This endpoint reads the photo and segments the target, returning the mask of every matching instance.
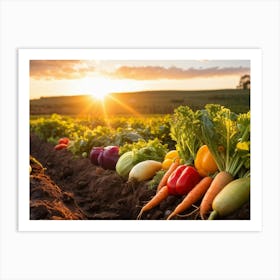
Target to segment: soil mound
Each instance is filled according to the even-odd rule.
[[[85,215],[84,215],[80,209],[76,204],[74,198],[72,194],[67,192],[63,192],[50,178],[48,175],[44,174],[44,170],[41,164],[35,160],[31,156],[30,161],[30,165],[32,169],[30,176],[30,220],[45,219],[67,219],[71,220],[82,219],[86,219]]]

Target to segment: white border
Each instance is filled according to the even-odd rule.
[[[18,179],[20,183],[18,187],[18,230],[21,231],[262,231],[262,195],[262,166],[258,163],[262,162],[260,150],[262,149],[262,129],[260,125],[262,122],[262,81],[261,49],[18,49],[18,81],[19,111],[18,115],[19,139],[18,156],[19,174]],[[29,220],[29,149],[27,145],[29,142],[29,61],[38,59],[43,60],[51,59],[64,60],[62,59],[101,60],[187,60],[240,60],[251,60],[251,187],[251,220],[215,221],[188,220],[156,221],[137,220],[125,221],[121,220],[113,221],[88,220],[78,221],[55,221]],[[22,149],[22,143],[26,143],[26,148]]]

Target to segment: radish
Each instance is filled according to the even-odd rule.
[[[54,148],[55,150],[59,150],[66,149],[68,147],[67,144],[60,143],[62,144],[57,144]]]

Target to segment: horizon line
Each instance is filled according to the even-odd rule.
[[[124,92],[123,91],[117,92],[111,92],[106,95],[117,94],[127,94],[132,93],[151,92],[149,93],[156,92],[196,92],[215,91],[234,90],[245,90],[247,89],[231,88],[217,88],[215,89],[189,89],[185,90],[181,89],[173,89],[175,90],[169,89],[149,90],[128,91]],[[84,93],[82,94],[66,94],[56,95],[42,96],[35,98],[31,98],[28,100],[38,100],[42,98],[52,98],[67,97],[86,96],[92,96],[92,94],[88,93]]]

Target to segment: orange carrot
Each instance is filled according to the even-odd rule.
[[[202,179],[201,180],[186,196],[183,200],[168,217],[167,220],[168,220],[177,215],[181,213],[192,206],[192,204],[193,204],[203,197],[203,196],[206,192],[210,186],[213,180],[211,177],[207,176]]]
[[[169,194],[168,192],[168,188],[169,187],[165,186],[161,188],[159,192],[157,192],[155,196],[145,205],[144,205],[139,214],[137,217],[137,219],[140,219],[143,213],[146,211],[150,210],[160,204],[163,200],[167,198]]]
[[[217,194],[230,182],[234,179],[232,175],[229,173],[225,171],[221,171],[216,175],[207,191],[204,196],[201,202],[200,207],[200,215],[201,219],[206,219],[206,217],[212,209],[212,203]]]
[[[163,187],[166,185],[169,177],[172,173],[179,165],[179,160],[176,159],[170,166],[169,168],[162,178],[157,188],[157,192]]]

